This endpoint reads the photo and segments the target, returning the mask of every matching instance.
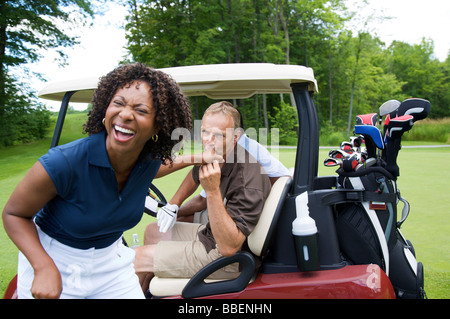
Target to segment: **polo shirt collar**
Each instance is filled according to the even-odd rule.
[[[101,132],[90,136],[88,156],[89,163],[93,165],[104,167],[111,167],[111,165],[107,154],[106,147],[106,129]]]

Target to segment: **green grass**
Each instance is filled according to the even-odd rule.
[[[401,229],[404,236],[412,242],[415,248],[417,259],[424,264],[425,274],[425,288],[429,298],[440,299],[450,298],[450,257],[449,250],[450,234],[449,230],[450,220],[449,210],[450,204],[450,197],[446,194],[450,188],[450,173],[445,164],[450,163],[450,148],[416,149],[404,148],[399,154],[400,176],[398,180],[398,186],[402,194],[411,204],[411,213]],[[23,145],[0,150],[0,209],[2,210],[13,190],[36,160],[47,151],[50,143],[51,130],[47,139]],[[0,296],[2,296],[11,278],[16,274],[17,260],[17,249],[7,236],[0,220]],[[86,114],[68,114],[60,143],[65,143],[71,140],[82,137],[81,130],[81,124],[85,122]],[[155,181],[155,185],[160,188],[167,198],[171,198],[184,177],[188,169],[185,169]],[[146,225],[155,220],[146,214],[138,225],[125,233],[125,240],[130,241],[133,233],[137,233],[141,241]],[[295,149],[279,149],[279,159],[288,167],[293,167],[295,160]],[[327,156],[329,149],[321,149],[319,157],[319,176],[335,175],[335,169],[327,168],[321,164]]]
[[[431,143],[450,144],[450,117],[439,119],[426,119],[415,122],[413,128],[402,136],[402,143],[407,143],[411,141],[415,144],[419,141],[419,143]],[[320,145],[340,145],[341,141],[346,140],[346,130],[341,127],[338,127],[326,125],[322,125],[320,133]]]
[[[442,143],[450,143],[450,118],[445,118],[441,119],[426,119],[415,123],[413,129],[406,134],[404,140],[408,140],[415,141],[419,140],[424,141],[434,141]]]

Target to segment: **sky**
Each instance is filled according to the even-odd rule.
[[[370,0],[370,5],[360,13],[366,17],[375,10],[376,14],[392,18],[386,19],[381,22],[374,20],[369,28],[372,34],[376,35],[389,46],[394,39],[412,44],[420,44],[423,37],[434,40],[435,56],[441,61],[445,61],[448,55],[450,48],[450,38],[449,34],[450,26],[450,0]],[[357,3],[362,2],[359,0],[347,0],[349,8],[355,8]]]
[[[54,61],[55,55],[48,51],[42,60],[31,67],[32,71],[40,72],[50,81],[55,81],[72,78],[80,78],[91,75],[103,75],[115,68],[127,53],[124,47],[126,45],[124,25],[127,12],[126,8],[117,4],[111,4],[103,16],[96,17],[94,25],[90,27],[79,28],[73,31],[80,36],[80,44],[66,50],[68,64],[62,68]],[[434,40],[435,55],[441,62],[446,59],[450,49],[450,38],[449,34],[450,26],[450,0],[369,0],[370,4],[363,10],[357,9],[362,17],[360,21],[365,21],[370,14],[388,16],[392,18],[381,22],[373,20],[368,27],[371,34],[376,35],[388,46],[394,39],[412,44],[419,44],[423,37]],[[38,91],[44,87],[45,83],[36,79],[32,79],[30,85],[34,89]],[[362,2],[359,0],[346,0],[349,8],[355,8]],[[60,104],[42,100],[52,110],[58,110]],[[350,27],[356,31],[361,28],[361,22]],[[85,105],[74,105],[76,109],[84,109]]]

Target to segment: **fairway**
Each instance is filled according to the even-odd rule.
[[[405,148],[400,151],[398,160],[400,168],[400,176],[398,180],[398,187],[401,191],[402,196],[408,200],[411,206],[410,215],[401,228],[403,235],[413,243],[416,252],[417,260],[424,264],[425,276],[425,288],[429,298],[450,298],[450,259],[449,250],[450,234],[449,230],[450,220],[448,209],[450,205],[450,197],[446,195],[450,187],[450,173],[445,164],[450,162],[450,147],[440,147],[438,148]],[[46,152],[50,143],[50,139],[23,146],[19,146],[5,150],[0,150],[0,206],[2,210],[14,188],[20,181],[39,156]],[[7,236],[1,224],[0,233],[0,292],[2,296],[10,279],[15,275],[17,264],[17,249]],[[155,184],[167,198],[171,198],[189,169],[185,169],[155,181]],[[125,233],[125,239],[130,242],[133,233],[137,233],[142,243],[145,226],[155,219],[145,215],[139,225]],[[279,149],[279,160],[289,168],[293,166],[295,161],[295,149]],[[327,156],[329,149],[321,149],[319,156],[319,176],[335,175],[335,168],[327,168],[322,165],[323,161]],[[80,115],[80,122],[85,120]],[[403,206],[399,204],[399,212]]]

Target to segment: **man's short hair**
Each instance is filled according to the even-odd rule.
[[[209,113],[216,113],[221,112],[232,117],[234,122],[234,129],[237,129],[241,127],[241,118],[240,114],[236,108],[230,102],[224,101],[220,101],[209,106],[204,113],[203,117],[207,115]]]

